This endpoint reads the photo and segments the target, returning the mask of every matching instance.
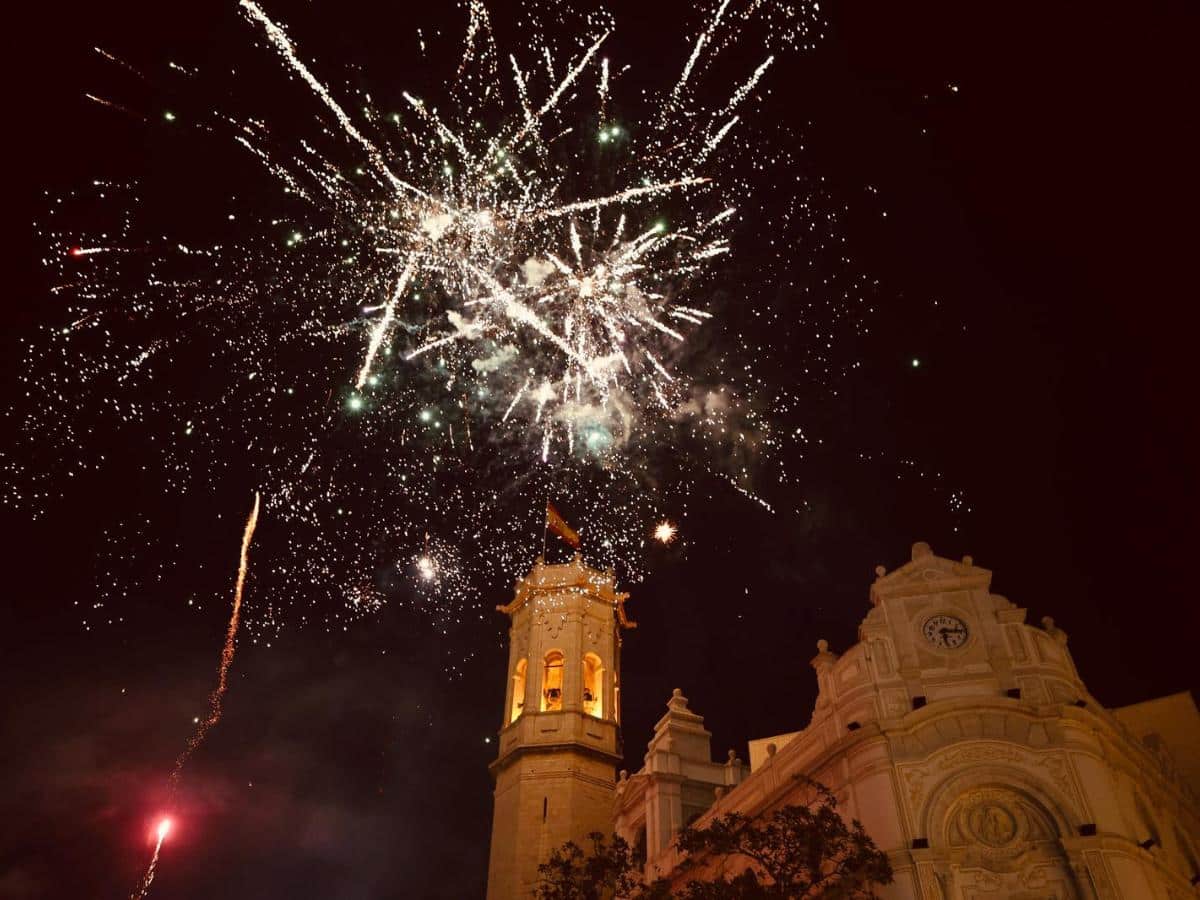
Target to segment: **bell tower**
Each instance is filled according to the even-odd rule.
[[[569,563],[549,565],[539,558],[532,571],[516,583],[512,602],[496,608],[511,617],[507,687],[497,758],[489,767],[495,783],[487,900],[512,900],[531,897],[538,880],[537,866],[569,839],[581,844],[588,832],[612,833],[615,770],[621,759],[619,658],[622,628],[635,627],[625,616],[624,603],[629,594],[616,592],[614,574],[589,568],[578,553]]]

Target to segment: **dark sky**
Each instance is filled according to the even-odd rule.
[[[841,207],[848,250],[881,283],[882,311],[861,351],[865,369],[818,411],[828,448],[804,465],[809,515],[774,517],[738,497],[719,493],[674,549],[659,553],[629,606],[642,627],[628,636],[623,664],[627,765],[636,770],[652,725],[673,687],[682,687],[714,733],[714,753],[806,724],[815,692],[808,661],[820,636],[839,650],[854,641],[875,564],[900,565],[916,539],[994,570],[994,590],[1063,626],[1089,689],[1110,707],[1195,687],[1195,379],[1196,91],[1193,53],[1200,16],[1191,4],[830,3],[828,38],[776,85],[777,107],[805,138],[801,162]],[[492,802],[487,772],[505,684],[501,616],[481,630],[465,678],[448,683],[441,668],[445,648],[419,617],[392,608],[344,633],[289,629],[273,646],[240,648],[224,719],[193,761],[153,894],[173,898],[360,898],[481,896]],[[170,505],[143,483],[83,490],[33,524],[23,512],[2,506],[8,551],[0,786],[0,897],[125,897],[148,861],[147,829],[165,800],[165,777],[211,687],[226,600],[181,616],[177,598],[131,597],[120,626],[83,632],[78,608],[94,595],[101,522],[153,508],[168,540],[126,554],[169,552],[223,576],[190,588],[225,598],[238,538],[215,513],[243,506],[242,485],[206,502]],[[37,4],[10,34],[7,147],[25,158],[8,172],[21,201],[9,247],[5,392],[18,402],[16,340],[45,320],[48,300],[30,224],[44,191],[151,164],[137,128],[81,99],[100,80],[93,44],[142,60],[220,57],[234,32],[232,3],[179,13],[166,4]],[[390,34],[409,27],[408,9],[314,3],[275,14],[332,23],[324,37],[306,31],[305,52],[387,72]],[[645,59],[685,5],[628,3],[610,7]],[[896,473],[899,458],[944,475],[940,483]],[[946,484],[963,492],[970,514],[948,515]],[[888,463],[853,459],[860,447],[877,447]],[[480,597],[483,610],[508,597]]]

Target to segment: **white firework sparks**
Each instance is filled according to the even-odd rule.
[[[631,86],[612,15],[538,12],[518,18],[522,38],[511,54],[498,51],[486,7],[469,0],[464,52],[439,52],[435,29],[413,27],[432,86],[393,85],[394,108],[336,79],[258,2],[243,0],[245,68],[258,66],[237,112],[212,102],[221,73],[170,65],[204,101],[134,118],[205,141],[251,169],[235,185],[255,198],[211,199],[222,227],[218,240],[188,228],[200,215],[182,202],[145,226],[142,189],[100,180],[51,206],[45,233],[53,296],[67,308],[45,344],[30,342],[28,392],[54,401],[24,413],[23,426],[61,457],[68,476],[8,489],[7,498],[35,507],[104,465],[91,433],[111,426],[149,449],[145,472],[162,471],[164,493],[209,492],[245,473],[264,488],[280,545],[263,548],[260,571],[268,604],[245,622],[251,639],[267,638],[289,618],[334,629],[399,595],[445,630],[464,621],[479,596],[465,573],[517,574],[531,563],[546,496],[561,498],[588,535],[588,559],[640,577],[645,536],[669,509],[682,516],[697,480],[733,459],[734,485],[752,499],[746,456],[778,445],[763,418],[792,400],[758,401],[756,364],[769,348],[746,341],[720,314],[755,307],[754,295],[713,302],[747,246],[759,263],[782,260],[789,214],[812,230],[816,215],[791,198],[765,235],[742,231],[769,220],[756,193],[768,162],[799,180],[790,151],[756,144],[755,111],[785,52],[810,46],[821,23],[814,4],[721,0],[701,17],[665,87]],[[745,51],[715,80],[712,61],[739,41]],[[121,542],[114,537],[110,569],[115,576]],[[114,600],[131,589],[113,584],[103,593]],[[138,513],[138,533],[155,533]],[[413,535],[433,535],[420,551]]]
[[[241,7],[290,68],[331,112],[344,137],[361,149],[387,189],[375,196],[346,198],[338,180],[299,187],[309,197],[325,187],[325,202],[348,203],[378,252],[398,260],[393,291],[382,306],[363,296],[361,303],[377,310],[354,386],[360,391],[369,385],[409,292],[417,287],[439,302],[419,328],[422,341],[402,354],[405,361],[418,364],[430,357],[460,382],[477,376],[479,353],[512,346],[506,366],[483,375],[488,395],[508,396],[499,423],[508,423],[526,396],[524,422],[537,428],[544,460],[556,438],[572,450],[582,429],[629,414],[663,415],[683,393],[667,361],[673,354],[662,338],[681,344],[686,336],[666,319],[696,327],[708,318],[701,282],[710,261],[730,251],[729,236],[712,233],[732,220],[736,208],[723,202],[739,185],[699,169],[740,120],[727,114],[757,85],[773,56],[709,110],[688,99],[687,83],[716,49],[730,0],[725,0],[707,22],[678,81],[657,109],[658,126],[636,145],[623,126],[605,119],[613,79],[608,59],[597,55],[613,30],[606,16],[576,58],[554,64],[547,45],[541,45],[548,74],[566,72],[557,82],[537,79],[511,55],[515,113],[490,130],[474,127],[475,106],[438,108],[405,91],[403,97],[417,116],[398,123],[409,164],[397,174],[399,159],[364,134],[304,60],[288,35],[256,2],[242,0]],[[568,195],[579,188],[579,156],[550,148],[566,124],[599,120],[598,141],[620,153],[614,174],[627,182],[600,195]],[[491,30],[485,8],[473,3],[461,76],[475,57],[477,41]],[[579,112],[578,82],[594,77],[599,108]],[[303,168],[281,161],[268,167],[291,187],[304,181]],[[647,226],[633,239],[623,237],[626,225],[641,222]],[[681,221],[668,227],[661,210],[673,210]],[[498,78],[487,93],[502,97],[505,84]],[[544,389],[525,395],[532,376]]]

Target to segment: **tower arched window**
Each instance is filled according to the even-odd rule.
[[[509,721],[513,722],[522,714],[525,703],[527,660],[523,658],[517,663],[514,671],[510,717]]]
[[[554,711],[562,709],[563,700],[564,664],[564,656],[560,651],[552,650],[546,654],[544,662],[542,685],[541,711]]]
[[[584,713],[599,718],[603,718],[603,699],[604,669],[600,658],[594,653],[588,652],[583,659],[583,683],[582,706]]]

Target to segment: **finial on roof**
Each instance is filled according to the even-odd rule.
[[[970,555],[964,555],[962,558],[963,565],[969,566],[973,566],[973,557]]]
[[[915,560],[934,555],[929,543],[920,540],[912,545],[912,559]]]
[[[874,570],[877,577],[881,578],[886,575],[886,570],[885,566],[881,565],[877,565]]]
[[[1067,642],[1067,634],[1061,628],[1057,627],[1053,618],[1049,616],[1044,616],[1041,621],[1045,632],[1060,643],[1065,645]]]
[[[818,640],[816,645],[819,653],[824,653],[828,652],[829,645],[827,640],[822,638]]]

